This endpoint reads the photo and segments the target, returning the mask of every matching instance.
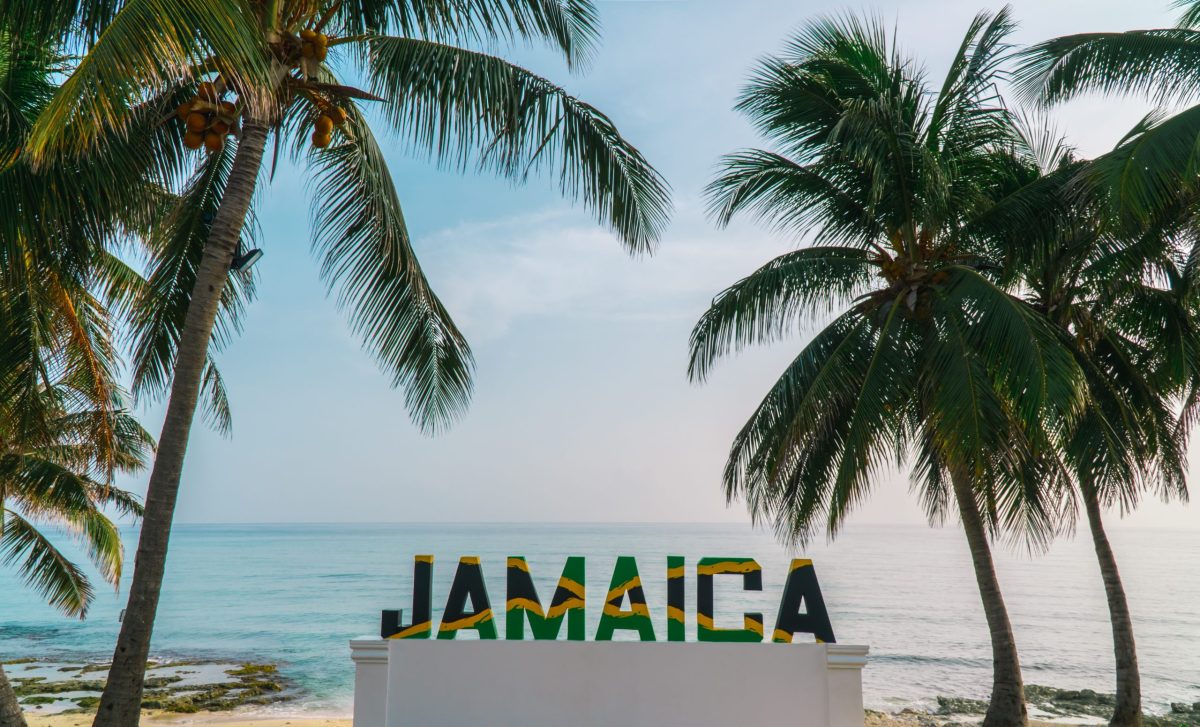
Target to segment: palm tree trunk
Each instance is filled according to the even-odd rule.
[[[982,727],[1025,727],[1028,723],[1019,658],[1011,625],[995,571],[987,535],[978,508],[970,478],[955,473],[952,477],[953,487],[972,558],[976,578],[990,632],[993,661],[993,686],[989,706]]]
[[[148,487],[130,593],[111,668],[94,723],[94,727],[135,727],[139,722],[146,662],[164,573],[170,533],[190,430],[196,409],[208,347],[217,314],[218,305],[255,188],[267,135],[267,126],[250,121],[245,125],[221,204],[213,222],[197,274],[176,354],[170,399]]]
[[[16,694],[8,680],[2,665],[0,663],[0,727],[26,727],[26,723]]]
[[[1132,621],[1116,562],[1115,557],[1103,527],[1101,509],[1097,493],[1091,488],[1084,488],[1083,496],[1089,524],[1105,587],[1112,629],[1116,666],[1116,700],[1114,712],[1110,722],[1111,727],[1142,727],[1142,715],[1140,679]]]

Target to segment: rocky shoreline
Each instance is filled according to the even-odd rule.
[[[1090,690],[1068,690],[1038,685],[1026,685],[1025,689],[1031,725],[1038,727],[1050,725],[1106,725],[1112,714],[1115,701],[1114,695]],[[866,727],[956,727],[981,722],[989,703],[984,700],[939,696],[937,711],[906,709],[894,714],[867,710]],[[1200,702],[1190,703],[1171,703],[1170,711],[1164,714],[1144,714],[1144,727],[1200,727]]]
[[[144,709],[177,714],[192,714],[200,712],[225,712],[244,707],[270,705],[297,699],[301,694],[294,684],[280,675],[275,664],[185,660],[148,663],[143,702]],[[78,714],[95,710],[105,683],[104,675],[108,668],[108,663],[79,663],[29,659],[17,659],[3,662],[21,707],[29,714]]]
[[[243,712],[251,708],[302,700],[305,694],[272,663],[184,660],[151,662],[148,666],[143,708],[157,715]],[[96,710],[108,663],[84,663],[26,658],[3,662],[23,708],[30,717],[82,715]],[[1071,725],[1106,725],[1114,704],[1114,695],[1090,690],[1069,690],[1037,685],[1025,686],[1032,727]],[[898,712],[866,711],[866,727],[959,727],[980,723],[988,705],[987,701],[939,695],[936,710],[904,709]],[[1145,714],[1144,727],[1200,727],[1200,703],[1173,703],[1166,714]]]

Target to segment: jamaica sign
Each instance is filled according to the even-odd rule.
[[[557,640],[565,620],[567,640],[585,641],[585,558],[568,557],[548,607],[539,599],[526,558],[513,555],[507,559],[506,640],[525,640],[527,629],[535,640]],[[712,642],[762,642],[765,635],[762,613],[743,613],[743,628],[719,628],[714,625],[714,577],[740,575],[743,591],[762,591],[762,568],[754,559],[705,557],[696,562],[696,607],[697,640]],[[772,642],[791,643],[796,633],[812,633],[818,642],[836,642],[811,560],[797,558],[791,562],[771,637]],[[460,631],[475,630],[480,639],[498,639],[497,626],[478,557],[461,557],[437,629],[437,639],[454,639]],[[618,630],[636,631],[642,641],[656,641],[650,608],[644,594],[636,559],[622,555],[616,561],[594,639],[608,642]],[[383,610],[381,634],[382,638],[427,639],[432,637],[432,583],[433,555],[417,555],[414,560],[413,605],[410,624],[404,625],[399,610]],[[666,567],[667,603],[667,641],[685,641],[685,558],[668,555]]]

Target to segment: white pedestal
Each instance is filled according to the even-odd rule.
[[[733,643],[395,640],[363,639],[350,642],[356,669],[354,727],[559,727],[564,724],[636,727],[767,725],[815,727],[863,727],[862,672],[868,650],[865,646],[810,644],[737,644]]]

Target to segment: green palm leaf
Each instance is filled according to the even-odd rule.
[[[587,60],[600,32],[597,9],[591,0],[430,0],[395,2],[391,0],[359,0],[338,6],[332,23],[350,34],[398,32],[407,37],[420,37],[443,42],[465,39],[477,42],[510,41],[519,38],[548,40],[561,50],[569,65],[575,66]]]
[[[838,443],[844,435],[853,401],[852,392],[862,388],[852,372],[860,371],[874,349],[875,328],[857,311],[842,315],[814,337],[774,385],[733,441],[724,474],[726,498],[744,497],[754,523],[771,522],[778,536],[786,541],[803,543],[813,536],[827,508],[839,451]]]
[[[397,194],[382,154],[363,118],[356,111],[348,123],[352,124],[352,139],[312,157],[316,181],[315,188],[314,248],[321,260],[321,274],[332,290],[338,291],[338,303],[350,310],[351,326],[383,368],[393,377],[393,384],[404,388],[408,410],[418,424],[427,431],[435,431],[449,424],[465,410],[470,397],[473,360],[467,343],[427,281],[413,251]]]
[[[222,71],[240,91],[241,102],[261,113],[268,113],[274,101],[272,91],[260,96],[257,89],[273,89],[274,76],[266,56],[258,19],[249,11],[247,4],[233,0],[129,0],[122,5],[38,119],[29,138],[29,152],[40,162],[62,152],[78,154],[102,147],[106,140],[101,134],[123,134],[130,123],[130,109],[147,95],[194,78],[196,68],[213,55],[222,59]]]
[[[1050,104],[1061,102],[1088,92],[1145,95],[1164,105],[1193,99],[1200,80],[1200,31],[1182,28],[1131,31],[1120,33],[1089,33],[1061,37],[1037,45],[1023,52],[1016,74],[1019,93],[1027,100]]]
[[[23,577],[27,585],[46,598],[51,605],[68,615],[80,617],[85,616],[94,593],[84,573],[58,550],[51,541],[27,520],[11,510],[0,510],[4,526],[0,533],[0,563],[16,567]]]
[[[1172,207],[1181,194],[1194,189],[1194,180],[1200,169],[1200,105],[1165,119],[1156,114],[1147,117],[1112,151],[1095,160],[1087,173],[1087,181],[1103,191],[1120,214],[1139,225],[1151,225],[1155,217]]]
[[[197,270],[201,262],[210,224],[221,202],[235,152],[232,144],[220,152],[206,157],[180,195],[167,200],[160,219],[147,243],[151,256],[151,268],[145,280],[140,283],[129,269],[116,267],[109,291],[115,302],[124,303],[122,311],[129,321],[132,342],[132,389],[135,395],[160,396],[168,390],[174,366],[176,349],[183,326]],[[245,306],[255,295],[254,275],[247,271],[230,276],[230,283],[224,288],[211,348],[219,352],[240,329]],[[222,380],[210,353],[203,384],[209,421],[221,432],[228,433],[231,426],[231,415]],[[251,246],[257,225],[252,215],[243,233],[243,244]]]
[[[704,381],[718,358],[753,344],[764,344],[780,339],[803,317],[827,313],[864,292],[873,272],[867,252],[847,247],[813,247],[782,255],[718,295],[692,331],[689,376],[693,381]]]
[[[707,188],[710,214],[720,226],[727,226],[736,214],[748,213],[768,223],[776,229],[795,234],[812,233],[817,243],[835,240],[842,243],[860,242],[870,246],[883,230],[863,200],[869,191],[842,165],[818,164],[803,166],[781,155],[759,150],[747,150],[723,157],[720,175]]]
[[[667,186],[636,149],[624,139],[606,116],[547,80],[496,57],[430,41],[396,37],[375,37],[370,40],[370,75],[374,92],[389,99],[387,114],[390,122],[421,149],[444,161],[464,166],[473,159],[484,169],[521,181],[533,170],[547,169],[556,174],[563,194],[579,199],[613,230],[632,253],[650,252],[667,221],[669,206]]]
[[[946,320],[961,320],[967,341],[972,351],[982,358],[999,385],[1006,390],[1022,422],[1037,429],[1046,406],[1056,406],[1065,417],[1081,405],[1080,372],[1068,349],[1064,347],[1057,331],[1026,303],[1001,290],[973,269],[957,266],[948,269],[950,277],[946,285],[944,303],[950,312]]]

